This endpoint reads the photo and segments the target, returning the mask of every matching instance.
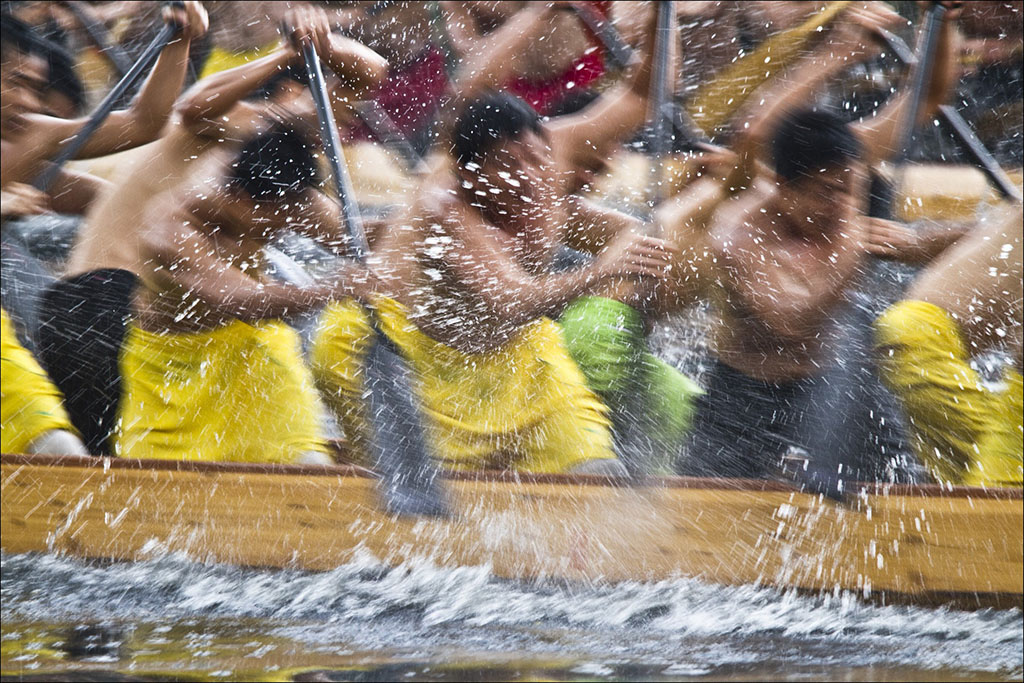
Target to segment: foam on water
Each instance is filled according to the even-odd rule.
[[[432,653],[470,649],[478,653],[515,651],[535,656],[569,656],[579,661],[576,671],[597,678],[609,662],[638,661],[694,676],[723,666],[773,659],[781,666],[909,666],[916,670],[954,670],[1020,678],[1024,669],[1024,628],[1020,610],[962,611],[862,604],[850,595],[811,597],[751,586],[721,587],[686,579],[644,584],[593,585],[514,582],[494,578],[486,567],[441,569],[424,560],[389,569],[368,556],[329,572],[267,571],[198,563],[172,556],[141,562],[99,566],[51,555],[2,555],[2,613],[5,623],[179,623],[200,620],[258,621],[263,633],[314,649],[343,644],[370,651],[385,648]]]

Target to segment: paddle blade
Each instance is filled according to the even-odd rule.
[[[379,333],[367,357],[365,368],[372,434],[370,447],[375,467],[380,477],[378,490],[384,507],[390,514],[417,516],[448,516],[449,507],[441,481],[439,469],[427,449],[426,438],[420,419],[420,409],[412,390],[415,380],[405,361],[386,337]]]

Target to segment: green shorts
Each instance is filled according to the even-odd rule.
[[[650,353],[647,345],[643,320],[639,312],[627,304],[603,297],[586,296],[573,301],[564,311],[559,321],[570,354],[582,371],[591,389],[601,397],[612,412],[613,422],[626,410],[627,401],[635,401],[639,395],[645,408],[645,421],[653,431],[651,435],[663,444],[678,445],[689,430],[694,412],[696,398],[703,392],[695,382],[675,368]]]

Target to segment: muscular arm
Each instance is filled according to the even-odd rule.
[[[931,224],[918,229],[896,222],[875,220],[868,238],[867,249],[872,255],[912,264],[927,264],[966,235],[970,228],[966,223],[940,224]]]
[[[557,118],[546,124],[554,153],[560,158],[572,160],[574,151],[585,145],[596,149],[598,154],[610,154],[612,147],[631,135],[644,124],[647,113],[647,95],[650,90],[657,12],[652,11],[646,30],[646,46],[638,53],[642,56],[634,66],[632,75],[627,83],[617,85],[601,95],[594,103],[575,114]],[[676,74],[677,50],[673,39],[668,73]]]
[[[221,315],[251,322],[315,309],[333,297],[356,296],[360,277],[366,274],[357,266],[345,266],[329,278],[321,280],[310,286],[299,286],[278,282],[261,282],[247,275],[215,255],[213,243],[204,235],[193,228],[186,222],[180,230],[149,248],[155,266],[149,276],[159,288],[175,291],[199,300],[211,310]]]
[[[921,125],[932,117],[939,106],[949,98],[958,75],[959,36],[953,14],[950,10],[943,19],[937,50],[931,72],[926,76],[924,97],[915,125]],[[855,129],[865,147],[868,164],[886,160],[898,153],[899,136],[906,118],[910,115],[910,92],[902,92],[873,116],[856,124]],[[916,63],[907,78],[908,83],[913,81],[915,72],[922,66]]]
[[[710,240],[710,224],[715,211],[728,196],[721,181],[707,176],[689,185],[684,191],[659,205],[656,210],[655,219],[661,228],[663,237],[678,249],[667,277],[658,283],[654,291],[652,308],[662,314],[668,314],[692,305],[701,299],[714,276],[714,266]]]
[[[342,220],[342,211],[336,200],[319,191],[310,189],[306,193],[303,199],[304,203],[288,213],[284,218],[281,227],[307,237],[326,249],[339,256],[346,256],[349,252],[350,239]]]
[[[593,266],[564,273],[535,276],[526,272],[485,232],[488,228],[478,225],[459,229],[445,261],[461,285],[481,299],[491,311],[512,326],[522,325],[548,313],[564,303],[581,295],[601,279],[598,269]]]
[[[661,240],[624,230],[604,249],[590,265],[564,273],[533,275],[523,269],[490,231],[495,229],[471,220],[450,221],[449,226],[454,238],[444,255],[445,262],[462,285],[483,301],[492,312],[513,325],[522,325],[589,291],[604,280],[620,276],[660,276],[675,250]]]
[[[100,193],[108,190],[113,186],[110,182],[93,175],[86,173],[63,169],[50,187],[49,191],[52,209],[58,213],[77,215],[84,215]]]
[[[526,50],[545,28],[545,23],[553,10],[546,2],[529,3],[489,36],[473,39],[468,38],[472,19],[464,9],[452,7],[455,3],[445,3],[449,11],[456,20],[449,24],[461,27],[450,34],[454,38],[461,33],[466,37],[458,41],[462,48],[462,61],[453,79],[453,91],[457,98],[468,99],[489,88],[496,89],[504,85],[513,71],[515,64],[514,55]]]
[[[334,34],[328,34],[323,46],[321,57],[326,64],[339,78],[338,87],[347,93],[362,96],[374,88],[388,76],[388,62],[382,56],[370,48],[354,40]]]
[[[577,195],[572,195],[567,198],[569,205],[569,219],[564,240],[566,244],[574,249],[591,253],[596,253],[624,230],[632,228],[639,229],[641,224],[639,220],[620,211],[602,206],[584,197]]]
[[[285,46],[268,55],[237,67],[214,74],[198,82],[180,98],[175,108],[181,124],[197,136],[219,135],[226,128],[232,127],[232,121],[247,120],[255,116],[255,109],[240,101],[289,65],[295,58],[295,52]]]
[[[112,112],[81,149],[77,158],[93,158],[136,147],[157,138],[170,117],[175,100],[180,93],[185,76],[192,36],[202,36],[205,31],[205,13],[197,3],[189,3],[184,24],[183,35],[168,45],[161,53],[153,69],[136,98],[128,109]],[[52,157],[68,139],[74,136],[85,124],[86,119],[67,120],[37,115],[33,122],[37,129],[36,139],[41,142],[37,152],[42,159]]]
[[[887,27],[900,20],[900,16],[878,2],[862,8],[854,6],[844,10],[827,30],[821,41],[808,53],[774,79],[754,93],[733,117],[731,126],[734,138],[733,147],[737,153],[738,172],[730,178],[729,185],[736,188],[745,187],[756,172],[758,162],[770,161],[768,142],[782,119],[787,113],[805,106],[830,79],[842,70],[862,61],[879,51],[872,34],[877,29]]]
[[[944,309],[959,322],[966,336],[972,353],[977,353],[993,345],[1010,341],[1016,345],[1019,363],[1021,348],[1023,288],[1021,224],[1024,218],[1021,204],[1008,207],[1002,216],[974,229],[970,234],[940,256],[913,283],[906,298],[932,303]]]

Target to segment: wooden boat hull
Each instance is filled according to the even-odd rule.
[[[630,488],[603,477],[484,475],[451,479],[456,515],[444,520],[394,518],[378,510],[371,473],[356,467],[313,467],[125,460],[102,458],[2,455],[1,539],[5,553],[54,552],[87,558],[138,560],[173,551],[200,560],[251,566],[329,570],[367,552],[389,565],[425,559],[444,567],[489,565],[496,576],[512,578],[554,578],[578,581],[656,581],[686,576],[724,584],[757,584],[812,591],[844,590],[889,602],[954,602],[970,606],[1021,606],[1024,588],[1021,491],[931,487],[872,487],[849,505],[840,506],[771,482],[667,478],[650,487]]]

